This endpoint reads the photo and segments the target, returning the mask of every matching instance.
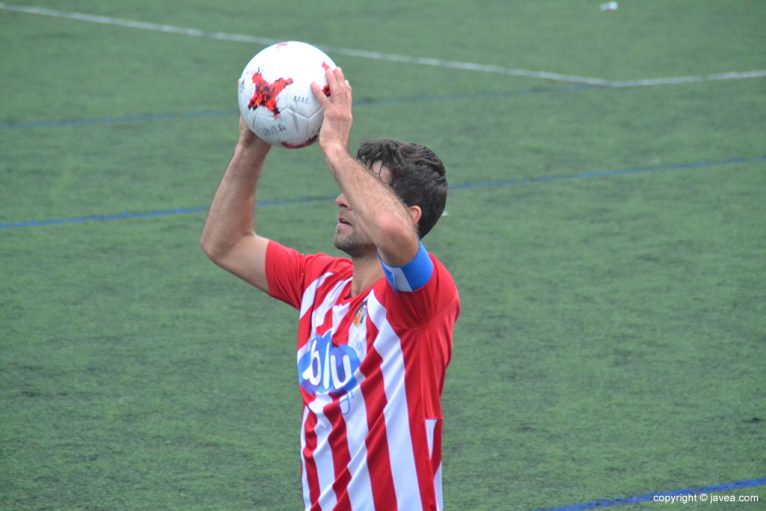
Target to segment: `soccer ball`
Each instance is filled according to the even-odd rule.
[[[336,67],[333,61],[323,52],[310,44],[294,41],[276,43],[264,49],[255,55],[245,67],[239,81],[238,98],[240,113],[251,130],[259,137],[271,145],[279,145],[290,148],[304,147],[316,142],[323,119],[323,110],[310,88],[311,82],[317,82],[329,96],[325,72]]]

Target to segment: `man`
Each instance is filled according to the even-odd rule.
[[[240,119],[240,140],[210,207],[201,242],[204,251],[216,264],[300,311],[297,354],[298,378],[304,405],[301,432],[303,498],[306,510],[441,510],[441,395],[446,368],[450,359],[453,327],[459,312],[459,298],[454,282],[442,264],[426,251],[420,240],[440,217],[446,201],[447,185],[443,164],[427,147],[388,140],[363,144],[356,159],[347,152],[353,115],[351,89],[340,68],[326,72],[331,95],[327,98],[315,83],[312,91],[325,109],[319,142],[327,163],[342,192],[336,200],[339,211],[333,244],[350,258],[300,254],[254,232],[254,193],[269,147],[256,137]]]

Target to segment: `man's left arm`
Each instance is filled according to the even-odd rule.
[[[313,85],[314,94],[324,109],[324,119],[320,134],[319,143],[328,164],[345,197],[361,222],[361,226],[373,241],[383,262],[394,267],[402,267],[414,259],[422,248],[418,237],[416,223],[420,216],[420,209],[416,205],[408,209],[390,188],[351,155],[348,148],[352,121],[352,100],[351,87],[339,67],[326,73],[331,96],[326,97],[317,84]]]

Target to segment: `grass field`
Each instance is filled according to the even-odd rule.
[[[206,209],[232,152],[237,134],[235,79],[259,46],[220,34],[309,41],[327,49],[354,86],[356,104],[353,142],[383,136],[415,140],[432,147],[445,161],[452,187],[446,215],[425,242],[450,268],[460,288],[463,307],[445,390],[444,495],[447,510],[625,509],[762,509],[766,498],[766,38],[766,1],[624,0],[616,12],[601,12],[598,0],[320,2],[20,0],[0,8],[0,510],[287,510],[300,508],[300,399],[295,379],[295,314],[207,262],[198,245]],[[336,187],[318,150],[273,151],[259,191],[259,231],[303,251],[335,252],[331,244]],[[651,494],[684,489],[715,496],[758,496],[759,503],[654,503]],[[358,57],[345,50],[377,51],[382,58]],[[427,63],[388,55],[437,59]]]

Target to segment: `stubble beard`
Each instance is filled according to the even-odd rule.
[[[376,251],[375,245],[362,235],[356,232],[346,235],[340,233],[336,231],[333,241],[334,246],[345,253],[353,259],[365,257]]]

